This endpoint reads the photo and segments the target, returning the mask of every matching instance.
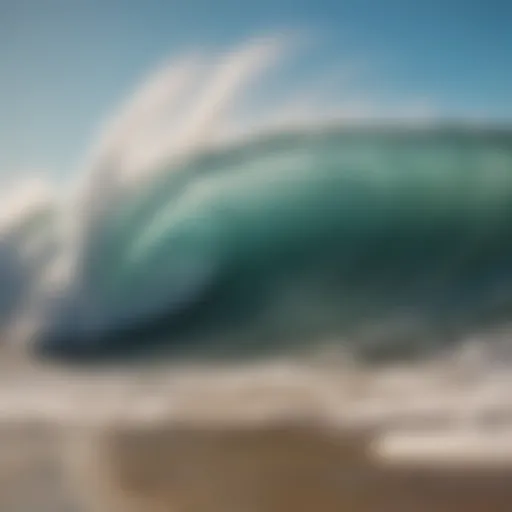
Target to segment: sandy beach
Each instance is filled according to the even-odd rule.
[[[223,512],[243,510],[258,512],[421,511],[509,511],[512,503],[512,430],[508,429],[511,409],[507,404],[507,376],[465,376],[449,387],[445,376],[430,370],[374,374],[371,385],[367,377],[306,367],[278,364],[235,370],[200,370],[129,376],[59,376],[4,379],[0,400],[0,511],[5,512]],[[463,425],[472,414],[473,426]]]
[[[6,512],[44,512],[104,511],[155,512],[172,511],[209,512],[243,510],[267,512],[309,511],[332,512],[343,510],[367,512],[376,511],[508,511],[512,502],[512,466],[444,465],[390,464],[372,457],[369,439],[362,433],[334,434],[323,429],[298,423],[261,426],[254,428],[197,428],[159,425],[149,428],[123,428],[75,433],[51,432],[41,426],[1,428],[0,509]]]

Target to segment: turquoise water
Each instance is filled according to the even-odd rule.
[[[52,306],[40,347],[43,353],[81,358],[123,357],[135,348],[138,354],[164,348],[174,355],[255,354],[307,347],[335,339],[367,357],[398,355],[446,346],[472,333],[508,322],[512,311],[512,137],[507,130],[473,130],[462,128],[385,129],[335,128],[274,133],[249,139],[226,148],[196,153],[181,163],[162,168],[93,224],[82,252],[72,294]]]

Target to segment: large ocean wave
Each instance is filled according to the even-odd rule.
[[[283,41],[262,38],[222,56],[185,58],[157,72],[107,124],[73,180],[38,192],[3,229],[0,252],[1,320],[4,331],[17,339],[20,326],[28,325],[31,345],[39,355],[76,360],[99,360],[167,351],[174,357],[249,355],[286,350],[307,350],[322,344],[340,344],[366,357],[403,356],[446,347],[479,332],[507,325],[512,315],[512,130],[421,121],[397,110],[387,121],[348,115],[343,109],[288,116],[289,109],[244,117],[240,95],[251,90],[247,84],[281,53]]]

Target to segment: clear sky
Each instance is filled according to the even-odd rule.
[[[358,85],[365,94],[369,92],[383,102],[403,97],[420,98],[435,106],[443,117],[483,117],[512,122],[512,2],[505,0],[89,0],[0,0],[0,172],[9,172],[30,168],[45,168],[64,172],[76,163],[101,119],[146,72],[168,55],[192,46],[229,45],[259,33],[293,28],[307,31],[320,42],[313,59],[303,61],[302,76],[335,62],[349,65],[362,62],[367,70]]]

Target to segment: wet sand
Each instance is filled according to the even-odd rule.
[[[0,511],[5,512],[81,512],[86,510],[80,506],[80,501],[66,485],[66,476],[62,462],[60,439],[57,431],[41,424],[26,424],[19,422],[0,425]]]
[[[183,387],[166,385],[158,388],[154,379],[149,388],[138,381],[139,396],[124,383],[110,380],[110,388],[123,391],[123,405],[119,395],[109,394],[106,381],[73,390],[72,382],[41,385],[24,388],[21,396],[49,399],[34,415],[20,414],[20,397],[16,398],[17,412],[8,411],[1,400],[0,443],[0,512],[241,512],[432,512],[509,512],[512,508],[512,439],[499,425],[483,431],[482,441],[469,436],[465,441],[454,433],[422,447],[387,443],[398,425],[409,423],[410,417],[403,415],[384,426],[382,419],[350,425],[327,421],[318,407],[326,390],[313,393],[315,385],[305,375],[282,372],[275,378],[258,370],[252,382],[246,371],[225,378],[215,374],[200,381],[194,374]],[[93,399],[95,407],[111,413],[98,421],[84,421],[90,414],[85,396]],[[164,397],[182,395],[184,410],[176,400],[155,408],[159,392]],[[396,377],[394,387],[419,398],[419,391]],[[378,402],[386,412],[405,399],[392,395],[388,405],[380,394]],[[331,412],[341,409],[343,384],[338,390],[331,381],[328,388],[340,403]],[[145,406],[130,417],[112,413],[116,404],[133,413],[141,405]],[[495,421],[509,423],[509,412],[494,402],[493,408],[504,414]],[[391,381],[381,379],[376,387],[382,394]],[[66,402],[57,392],[69,391],[72,402]],[[61,414],[73,407],[74,422]],[[302,404],[293,411],[284,406],[294,402]],[[436,405],[442,405],[441,395],[435,392]],[[362,394],[355,400],[362,411]],[[442,412],[453,409],[447,401]],[[421,412],[404,408],[416,417]],[[161,414],[164,406],[173,414]],[[498,398],[497,390],[491,390],[493,399]],[[492,446],[484,440],[496,440]]]
[[[42,425],[2,427],[0,438],[0,511],[7,512],[233,512],[240,510],[259,512],[338,512],[344,510],[354,512],[399,511],[507,512],[512,505],[512,466],[483,466],[394,464],[381,460],[372,453],[372,434],[359,432],[342,433],[299,422],[225,428],[186,426],[127,427],[52,431]]]

